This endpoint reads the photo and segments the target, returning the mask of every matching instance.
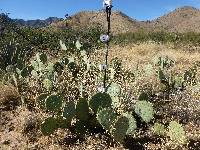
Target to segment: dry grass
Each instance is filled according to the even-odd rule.
[[[109,58],[111,59],[117,57],[122,60],[124,65],[128,68],[132,68],[138,64],[140,65],[147,64],[154,61],[152,59],[158,56],[167,56],[171,59],[175,60],[177,69],[185,69],[189,67],[195,62],[200,60],[200,53],[198,52],[194,52],[184,51],[184,49],[182,48],[177,49],[172,45],[168,45],[158,44],[151,42],[147,42],[149,43],[144,43],[136,45],[137,44],[134,44],[122,47],[117,45],[112,47],[109,54]]]

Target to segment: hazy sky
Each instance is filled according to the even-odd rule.
[[[65,14],[73,15],[77,12],[84,10],[98,10],[102,9],[102,0],[0,0],[0,12],[9,12],[11,18],[34,19],[43,19],[52,16],[64,18]],[[142,20],[150,20],[160,16],[173,10],[178,7],[187,6],[192,6],[200,9],[200,0],[113,0],[114,9],[119,10],[123,12],[129,16],[135,19]]]

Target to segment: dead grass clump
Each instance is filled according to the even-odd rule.
[[[14,86],[10,85],[5,85],[1,83],[0,84],[0,105],[4,107],[5,108],[12,108],[18,106],[20,103],[20,96],[17,90]]]

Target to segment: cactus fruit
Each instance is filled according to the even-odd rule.
[[[53,84],[51,80],[47,79],[44,79],[42,83],[43,83],[43,87],[48,91],[51,91],[52,87],[53,89]]]
[[[144,122],[148,123],[153,119],[154,115],[154,111],[152,103],[145,101],[138,101],[137,103],[136,101],[135,108],[135,113],[139,116],[141,117]]]
[[[48,97],[48,94],[44,93],[40,95],[36,98],[36,102],[39,108],[44,109],[45,109],[46,98]]]
[[[128,129],[129,127],[129,121],[127,117],[122,116],[118,118],[113,128],[112,129],[111,134],[117,142],[122,143],[123,143],[125,137]]]
[[[53,113],[60,111],[62,106],[62,101],[63,101],[61,97],[61,96],[56,95],[53,95],[49,96],[46,100],[46,109],[51,112],[55,112]]]
[[[57,128],[58,127],[57,124],[57,120],[55,119],[56,118],[50,117],[46,119],[45,120],[41,125],[41,133],[42,131],[43,135],[48,136],[54,133],[54,132]]]
[[[120,95],[121,91],[121,90],[120,86],[116,83],[111,83],[107,89],[107,93],[111,96],[115,97]]]
[[[110,131],[110,130],[115,123],[117,118],[117,114],[114,112],[115,111],[109,108],[103,108],[105,109],[100,109],[97,113],[97,119],[98,121],[101,125],[106,131]]]
[[[79,120],[83,121],[87,121],[89,118],[89,108],[87,100],[84,98],[80,98],[78,102],[77,101],[76,110],[76,115]]]
[[[160,136],[164,136],[166,132],[165,127],[163,124],[159,123],[155,123],[152,129],[154,134]]]
[[[104,93],[98,93],[94,95],[89,102],[89,105],[92,110],[96,113],[97,112],[99,108],[103,108],[110,107],[112,103],[112,100],[110,96],[108,95],[110,94]]]
[[[180,124],[175,121],[171,121],[169,124],[168,129],[167,135],[168,135],[174,144],[186,144],[187,140],[186,138],[186,134],[183,128]]]
[[[129,126],[127,130],[126,135],[133,135],[135,132],[137,128],[137,124],[135,119],[133,115],[129,113],[124,113],[121,115],[127,118],[128,118],[129,122],[129,124],[128,122]]]
[[[76,113],[75,103],[73,102],[67,102],[69,103],[65,104],[65,106],[63,110],[63,116],[67,121],[68,122],[72,122],[70,121],[74,118],[72,117],[75,117]]]

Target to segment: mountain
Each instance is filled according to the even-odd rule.
[[[163,30],[167,32],[181,32],[179,33],[188,32],[195,32],[200,33],[200,10],[196,8],[188,6],[178,8],[173,11],[154,20],[148,21],[138,21],[134,19],[133,19],[122,12],[120,11],[114,11],[112,12],[111,21],[111,32],[114,34],[129,32],[135,32],[142,29],[145,31],[156,31]],[[58,28],[82,28],[82,29],[97,25],[102,27],[102,28],[106,30],[107,28],[106,14],[104,10],[99,10],[101,11],[83,11],[71,16],[64,20],[64,19],[54,17],[50,17],[44,20],[29,20],[25,21],[21,19],[13,19],[14,22],[21,26],[27,26],[40,28],[41,27],[46,27],[48,26]]]
[[[44,20],[36,19],[38,20],[28,20],[26,21],[22,19],[13,19],[13,21],[17,24],[21,26],[25,26],[38,28],[45,27],[51,24],[52,23],[60,21],[64,20],[63,19],[55,17],[50,17]]]
[[[80,12],[70,17],[66,20],[61,22],[53,23],[52,26],[60,28],[66,27],[71,28],[86,28],[90,26],[99,25],[105,29],[106,31],[107,27],[106,14],[104,11],[82,11],[84,12]],[[141,28],[142,27],[142,23],[129,17],[123,13],[119,11],[113,11],[111,17],[111,32],[115,33],[134,32]]]
[[[153,30],[165,30],[169,32],[182,32],[180,33],[187,32],[200,32],[200,10],[193,7],[192,7],[187,6],[183,7],[176,9],[168,14],[160,17],[148,23],[148,26]]]

